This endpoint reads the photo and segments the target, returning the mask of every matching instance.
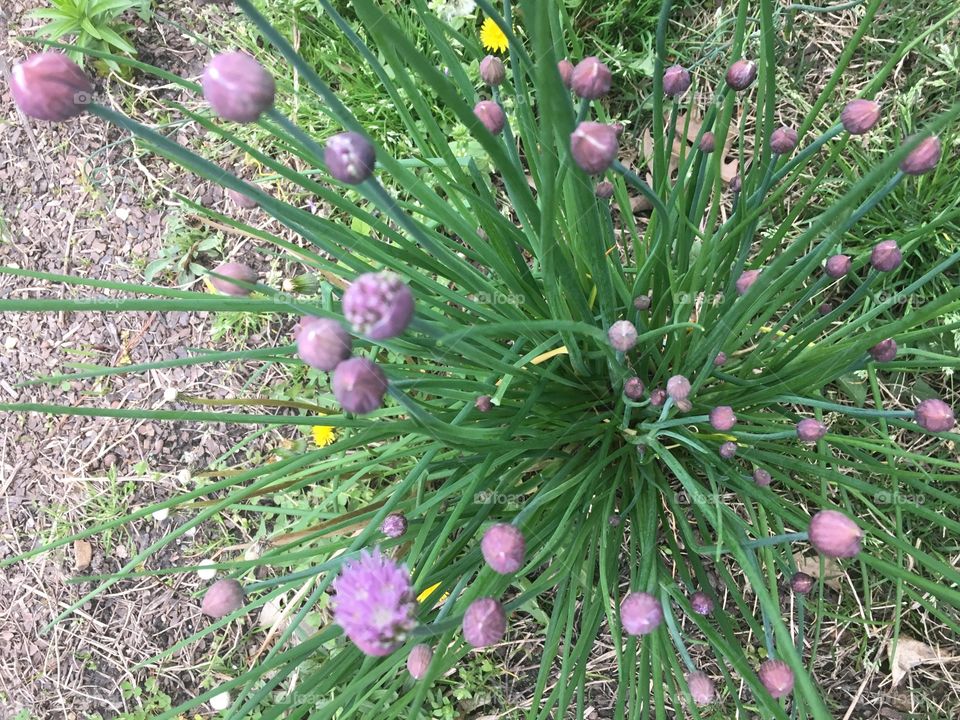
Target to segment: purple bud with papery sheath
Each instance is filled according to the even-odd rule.
[[[726,77],[726,82],[731,89],[738,91],[744,90],[750,86],[757,77],[758,71],[756,64],[751,61],[740,59],[733,63],[729,68]]]
[[[713,361],[714,365],[718,367],[723,366],[728,361],[728,357],[725,353],[721,351],[722,352],[718,352]]]
[[[595,188],[595,194],[598,199],[608,199],[612,197],[615,189],[613,183],[608,181],[604,181],[597,184]]]
[[[737,444],[731,441],[727,441],[722,444],[719,449],[719,453],[722,458],[729,460],[736,456],[738,448]]]
[[[668,379],[666,388],[667,395],[675,401],[683,400],[687,399],[691,390],[691,385],[689,381],[685,376],[679,375],[674,375]]]
[[[334,371],[331,385],[335,398],[345,411],[357,414],[369,413],[381,407],[388,387],[386,378],[382,370],[374,363],[366,358],[354,357],[339,363]]]
[[[202,613],[214,618],[220,618],[230,614],[242,607],[244,603],[244,588],[236,579],[222,579],[210,586],[204,595],[202,602]]]
[[[557,68],[563,83],[568,89],[571,87],[571,80],[574,69],[573,63],[567,59],[563,59],[557,63]]]
[[[772,480],[772,477],[770,473],[764,469],[760,468],[756,468],[753,473],[753,477],[754,481],[758,486],[763,487],[769,486]]]
[[[395,337],[403,333],[412,320],[414,312],[414,301],[411,289],[395,274],[388,271],[373,273],[365,273],[357,277],[343,294],[342,305],[344,315],[355,331],[363,334],[373,340],[383,340]]]
[[[623,392],[630,400],[637,401],[641,400],[644,394],[644,383],[637,377],[629,377],[625,383]]]
[[[645,635],[654,631],[661,623],[663,619],[663,612],[661,604],[653,595],[643,592],[630,592],[622,601],[620,607],[620,620],[624,631],[631,635]]]
[[[869,353],[876,362],[889,362],[895,359],[897,352],[897,344],[892,338],[888,338],[870,348]]]
[[[14,65],[11,71],[11,91],[14,102],[25,115],[43,121],[61,122],[81,114],[93,100],[93,86],[81,68],[64,54],[56,52],[44,52],[31,56],[22,62]]]
[[[833,312],[834,306],[830,303],[826,302],[819,305],[818,311],[820,315],[825,316]]]
[[[736,417],[731,406],[717,406],[711,410],[709,417],[711,426],[718,431],[723,432],[731,430],[736,425]]]
[[[715,136],[713,132],[705,132],[701,137],[699,144],[699,148],[703,153],[708,154],[713,152],[715,148]]]
[[[879,104],[871,100],[863,99],[856,99],[851,101],[846,105],[841,114],[841,121],[845,130],[849,133],[855,135],[864,134],[873,128],[879,120],[881,112]]]
[[[814,586],[815,578],[808,574],[807,573],[798,571],[790,578],[790,585],[793,592],[797,594],[804,595],[808,594]]]
[[[708,615],[712,613],[714,609],[714,603],[711,597],[702,591],[697,591],[690,597],[691,606],[694,612],[700,615]]]
[[[770,145],[773,152],[779,155],[785,155],[790,153],[796,148],[798,141],[798,133],[793,129],[785,126],[775,129],[771,135],[770,141]]]
[[[426,674],[433,657],[433,650],[428,644],[418,644],[413,648],[408,656],[406,663],[409,674],[416,680],[422,679]]]
[[[239,207],[243,209],[253,209],[259,206],[259,203],[254,199],[245,194],[231,188],[227,190],[227,195],[231,201],[235,203]]]
[[[234,296],[246,296],[250,294],[251,290],[239,284],[229,280],[235,280],[251,284],[255,284],[257,280],[257,273],[245,264],[234,262],[228,262],[217,266],[212,272],[223,277],[221,278],[210,276],[210,283],[216,290],[224,294]]]
[[[856,556],[860,552],[863,533],[855,522],[842,513],[834,510],[820,510],[811,519],[808,531],[809,540],[818,553],[827,557],[838,558],[848,558]]]
[[[616,159],[619,149],[616,132],[613,126],[589,121],[580,123],[571,135],[571,154],[576,164],[583,170],[589,174],[599,174],[607,170]]]
[[[737,293],[742,296],[746,294],[759,277],[761,272],[760,270],[745,270],[737,280],[735,285]]]
[[[304,317],[294,330],[294,334],[298,355],[303,362],[310,366],[325,372],[333,371],[341,362],[349,358],[352,352],[352,339],[339,322],[328,318]]]
[[[499,134],[504,128],[506,121],[505,113],[497,102],[486,100],[477,103],[474,108],[474,114],[491,134]]]
[[[523,565],[525,557],[525,539],[520,530],[511,524],[502,523],[494,525],[487,529],[481,541],[481,550],[486,563],[496,572],[500,574],[511,574],[517,572]]]
[[[636,328],[630,321],[622,320],[612,324],[608,331],[608,338],[611,345],[614,349],[620,352],[627,352],[636,344],[638,336]]]
[[[902,261],[902,254],[896,242],[891,240],[881,242],[874,246],[871,253],[871,265],[877,270],[883,272],[888,272],[898,268]]]
[[[495,87],[503,83],[506,77],[506,72],[505,67],[501,59],[492,55],[487,55],[481,61],[479,67],[480,77],[488,86]]]
[[[691,77],[689,71],[679,65],[675,64],[664,71],[663,78],[663,90],[665,94],[672,97],[676,97],[684,93],[691,86]]]
[[[504,636],[506,629],[506,618],[500,603],[491,597],[482,597],[473,601],[468,608],[464,616],[462,626],[464,637],[468,643],[474,647],[485,647],[499,642]]]
[[[711,704],[715,698],[715,686],[713,680],[703,672],[696,671],[688,673],[685,677],[690,694],[695,704],[699,706],[705,706]]]
[[[940,140],[934,135],[923,139],[908,155],[901,163],[900,169],[904,174],[916,176],[924,174],[934,169],[940,160],[942,150]]]
[[[635,298],[633,304],[636,310],[641,311],[645,311],[649,309],[651,305],[651,300],[650,296],[646,295],[640,295]]]
[[[216,55],[207,67],[201,80],[204,96],[217,115],[227,120],[243,123],[254,122],[274,105],[275,83],[269,73],[251,56],[243,52],[235,51]]]
[[[792,692],[794,685],[794,673],[786,663],[780,660],[770,659],[762,663],[759,670],[759,677],[763,685],[773,698],[778,699],[787,696]]]
[[[348,184],[358,184],[367,180],[373,173],[376,162],[376,151],[371,142],[361,134],[354,132],[344,132],[332,136],[328,139],[324,152],[324,158],[329,174],[341,182]]]
[[[582,98],[592,100],[600,98],[609,92],[612,82],[612,75],[608,67],[595,56],[589,56],[576,65],[571,73],[570,86],[576,95]]]
[[[816,442],[823,438],[826,434],[828,429],[824,424],[812,418],[806,418],[801,420],[797,423],[796,430],[797,436],[801,441],[811,443]]]
[[[851,269],[852,262],[849,256],[841,254],[837,254],[829,257],[825,265],[825,272],[831,279],[838,279],[845,276]]]
[[[662,406],[665,402],[667,398],[667,392],[662,388],[656,388],[650,392],[650,405],[657,407]]]
[[[475,401],[475,406],[478,411],[482,413],[488,412],[493,408],[491,396],[487,395],[479,395]]]
[[[940,399],[932,398],[921,401],[915,408],[915,419],[918,425],[930,432],[936,433],[947,432],[955,426],[955,417],[953,408]]]
[[[381,532],[386,536],[392,539],[398,538],[402,536],[406,533],[408,526],[408,521],[403,513],[390,513],[384,519],[380,527]]]

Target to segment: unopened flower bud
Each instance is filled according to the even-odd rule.
[[[726,82],[731,89],[738,91],[744,90],[750,86],[757,77],[758,70],[756,64],[751,61],[740,59],[733,63],[729,68],[726,77]]]
[[[386,271],[374,273],[365,273],[357,277],[343,294],[342,305],[344,315],[355,331],[363,334],[373,340],[383,340],[393,338],[403,333],[410,323],[414,314],[414,301],[411,289],[394,273]]]
[[[636,328],[630,321],[622,320],[612,324],[608,331],[608,338],[611,345],[614,349],[620,352],[627,352],[636,344],[638,336]]]
[[[693,594],[690,599],[692,610],[699,615],[708,615],[712,613],[714,609],[714,603],[711,597],[702,591],[698,591]]]
[[[232,202],[242,209],[252,209],[258,207],[259,204],[256,200],[249,196],[231,188],[227,190],[227,195]]]
[[[464,637],[468,643],[474,647],[484,647],[496,643],[502,639],[506,630],[506,618],[500,603],[491,597],[482,597],[473,601],[468,608],[464,616],[462,626]]]
[[[637,377],[629,377],[624,385],[624,395],[631,400],[638,401],[643,398],[644,390],[644,383]]]
[[[328,318],[304,317],[293,331],[298,355],[303,362],[312,367],[325,372],[333,371],[337,365],[351,356],[352,350],[352,339],[339,322]]]
[[[825,316],[833,312],[834,306],[830,303],[826,302],[819,305],[818,311],[820,315]]]
[[[733,193],[739,193],[742,189],[742,180],[739,174],[734,176],[730,183],[730,188]]]
[[[876,362],[889,362],[895,359],[897,352],[897,344],[892,338],[888,338],[870,348],[869,353]]]
[[[773,698],[778,699],[787,696],[792,692],[794,685],[794,673],[786,663],[780,660],[768,659],[761,664],[759,671],[759,677],[763,685]]]
[[[699,148],[703,153],[708,154],[713,152],[715,148],[715,136],[713,132],[705,132],[701,137],[699,144]]]
[[[653,595],[643,592],[630,592],[622,601],[620,607],[620,619],[624,631],[631,635],[645,635],[650,633],[661,624],[663,617],[663,612],[661,604]]]
[[[494,525],[487,529],[481,541],[481,549],[485,562],[496,572],[503,575],[515,573],[523,566],[525,557],[525,540],[521,531],[512,524],[501,523]]]
[[[500,58],[492,55],[487,55],[481,60],[479,68],[480,76],[484,83],[492,87],[496,87],[503,83],[506,77],[506,72],[504,64]]]
[[[381,407],[387,390],[387,380],[382,370],[368,358],[354,357],[339,363],[334,371],[331,385],[335,398],[345,411],[357,414],[367,414]]]
[[[902,254],[896,242],[891,240],[881,242],[874,246],[871,253],[871,265],[877,270],[883,272],[888,272],[898,268],[902,261]]]
[[[324,159],[330,175],[341,182],[348,184],[358,184],[367,180],[373,173],[376,162],[376,151],[371,142],[361,134],[354,132],[344,132],[332,136],[328,139],[324,152]]]
[[[612,126],[589,121],[580,123],[571,135],[571,155],[578,166],[589,174],[599,174],[605,171],[613,163],[617,156],[619,148],[616,132]]]
[[[320,288],[320,280],[316,274],[308,273],[304,273],[293,277],[284,279],[282,285],[284,292],[312,295],[317,293]]]
[[[661,388],[656,388],[650,392],[650,405],[657,407],[662,406],[665,402],[667,398],[667,394],[665,390]]]
[[[504,128],[506,121],[505,113],[499,104],[493,101],[485,100],[477,103],[474,108],[474,114],[491,134],[499,134]]]
[[[946,432],[952,429],[955,424],[954,409],[940,399],[932,398],[921,401],[915,408],[915,421],[925,430],[935,433]]]
[[[812,418],[805,418],[798,422],[796,428],[796,432],[799,439],[804,442],[813,443],[818,441],[826,435],[828,429],[824,424]]]
[[[383,534],[391,539],[395,539],[400,537],[406,533],[408,526],[408,521],[403,513],[390,513],[384,519],[381,524],[380,529]]]
[[[769,486],[772,480],[772,475],[766,470],[761,468],[757,468],[754,470],[753,477],[754,481],[758,486],[763,487]]]
[[[484,413],[489,412],[492,408],[492,401],[490,395],[481,395],[476,398],[475,403],[475,407],[479,412]]]
[[[214,618],[220,618],[230,614],[242,607],[244,603],[244,588],[236,579],[222,579],[210,586],[204,595],[202,602],[202,613]]]
[[[728,358],[726,354],[722,352],[718,352],[714,359],[714,365],[718,367],[722,366],[727,363]]]
[[[571,82],[574,66],[568,59],[563,59],[557,63],[557,68],[563,83],[567,88],[571,88]]]
[[[672,97],[676,97],[687,91],[691,84],[691,77],[689,71],[677,64],[676,64],[664,70],[663,79],[663,90],[665,94]]]
[[[589,56],[575,66],[571,74],[570,85],[575,94],[582,98],[592,100],[600,98],[609,92],[612,82],[612,76],[608,67],[595,56]]]
[[[924,174],[934,169],[940,160],[942,150],[940,140],[935,136],[929,136],[920,141],[902,162],[899,169],[905,174],[916,176]]]
[[[691,385],[688,379],[682,375],[674,375],[668,379],[666,390],[668,396],[672,398],[675,402],[687,399],[691,390]]]
[[[204,96],[217,115],[227,120],[243,123],[254,122],[274,105],[275,83],[269,73],[251,56],[243,52],[235,51],[216,55],[207,67],[201,80]]]
[[[742,296],[746,294],[759,277],[761,272],[760,270],[745,270],[737,280],[735,285],[737,293]]]
[[[25,115],[43,121],[61,122],[81,114],[92,101],[93,86],[81,68],[64,54],[56,52],[43,52],[31,56],[22,62],[14,65],[11,71],[11,91],[14,102]]]
[[[796,148],[798,141],[798,133],[793,129],[785,126],[775,129],[771,135],[770,141],[770,145],[773,152],[779,155],[785,155],[790,153]]]
[[[841,254],[837,254],[829,257],[825,265],[825,272],[827,276],[833,279],[838,279],[845,276],[851,269],[852,262],[849,256]]]
[[[879,120],[881,112],[879,104],[874,101],[865,99],[856,99],[848,102],[841,114],[841,121],[845,130],[849,133],[855,135],[864,134],[873,128]]]
[[[614,129],[617,137],[620,138],[622,135],[625,129],[623,124],[618,122],[613,124],[612,126]]]
[[[639,311],[645,311],[649,309],[651,305],[651,299],[649,295],[640,295],[635,298],[633,303],[635,308]]]
[[[719,453],[722,458],[729,460],[736,456],[738,448],[737,444],[731,441],[727,441],[722,444],[719,449]]]
[[[614,184],[608,181],[604,181],[597,184],[595,188],[595,194],[598,199],[608,199],[612,197],[614,193]]]
[[[696,671],[688,673],[685,677],[690,695],[696,705],[701,706],[705,706],[711,704],[715,698],[715,686],[713,680],[703,672]]]
[[[854,557],[860,552],[863,533],[856,523],[841,512],[830,510],[820,510],[811,519],[808,531],[809,540],[818,553],[827,557],[838,558],[847,558]]]
[[[230,280],[235,280],[251,284],[255,284],[257,280],[257,273],[245,264],[234,262],[228,262],[218,266],[211,272],[222,277],[216,277],[210,276],[210,283],[216,290],[224,294],[234,296],[246,296],[252,293],[250,289]]]
[[[797,572],[790,578],[790,585],[793,592],[797,594],[804,595],[808,594],[811,590],[815,582],[815,578],[804,572]]]
[[[712,427],[716,430],[722,432],[726,432],[732,429],[736,423],[736,417],[731,406],[717,406],[712,409],[709,416]]]
[[[406,663],[408,671],[414,679],[419,680],[425,677],[433,657],[433,652],[431,647],[426,644],[418,644],[413,648],[408,656]]]

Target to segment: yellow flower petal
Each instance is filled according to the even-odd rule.
[[[313,440],[317,447],[324,447],[333,443],[336,439],[336,432],[334,427],[317,425],[319,426],[313,426],[312,431]]]
[[[505,52],[509,45],[508,40],[505,34],[492,18],[485,18],[480,30],[480,38],[484,48],[487,50],[495,52]]]

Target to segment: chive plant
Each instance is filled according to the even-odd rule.
[[[114,123],[201,179],[219,184],[299,234],[300,245],[183,199],[184,204],[298,259],[314,293],[278,292],[241,263],[214,269],[215,295],[6,269],[6,273],[126,293],[110,310],[266,312],[297,321],[288,345],[79,372],[41,381],[58,382],[226,360],[310,366],[329,375],[316,406],[295,403],[296,415],[190,408],[186,401],[162,410],[5,404],[3,410],[264,425],[333,426],[336,442],[252,468],[3,562],[15,562],[161,510],[177,511],[180,524],[64,611],[61,618],[123,578],[185,569],[142,569],[153,553],[222,511],[282,491],[287,497],[314,484],[383,478],[371,503],[341,511],[322,499],[281,535],[264,538],[265,552],[225,560],[201,605],[213,621],[184,642],[210,635],[293,589],[290,622],[256,664],[161,715],[169,719],[229,692],[231,718],[270,703],[290,717],[419,717],[431,686],[470,652],[491,652],[536,602],[543,649],[526,716],[544,718],[585,711],[588,661],[601,635],[609,635],[617,658],[614,717],[662,717],[677,697],[695,718],[746,706],[771,719],[833,716],[819,689],[803,621],[803,595],[823,599],[820,581],[796,571],[795,552],[838,558],[852,579],[893,585],[898,602],[918,604],[957,632],[957,570],[907,537],[912,523],[934,519],[948,532],[960,532],[960,523],[921,504],[883,505],[876,498],[904,491],[955,513],[960,501],[935,486],[960,471],[941,446],[957,438],[952,405],[911,383],[951,361],[924,349],[942,315],[960,311],[960,287],[923,302],[917,292],[960,262],[955,252],[909,284],[898,279],[902,250],[923,242],[956,212],[894,238],[877,238],[869,255],[852,255],[844,242],[899,184],[922,182],[943,151],[935,136],[960,113],[956,105],[881,156],[831,207],[816,209],[817,182],[841,162],[854,134],[891,132],[874,97],[907,45],[900,46],[860,98],[837,99],[836,88],[881,2],[867,0],[862,21],[808,115],[791,128],[777,123],[782,19],[774,0],[740,0],[714,88],[708,62],[673,63],[665,45],[672,3],[661,4],[651,96],[652,181],[620,162],[622,147],[636,142],[605,114],[603,100],[617,79],[598,56],[569,60],[570,27],[557,0],[477,1],[510,42],[504,58],[488,56],[414,0],[410,7],[434,43],[433,55],[423,54],[374,0],[352,0],[353,25],[327,0],[318,1],[379,77],[423,164],[389,156],[336,92],[257,11],[249,0],[234,0],[263,36],[264,52],[280,54],[341,130],[329,138],[311,138],[277,110],[275,82],[252,56],[227,51],[212,58],[200,85],[127,58],[115,59],[206,98],[199,110],[170,101],[171,108],[335,210],[327,219],[282,201],[151,128],[90,99],[91,83],[66,57],[50,50],[19,63],[12,72],[13,96],[26,116],[61,122],[87,112]],[[484,158],[454,156],[435,103],[473,134]],[[0,300],[7,312],[103,311],[86,300]],[[728,138],[742,159],[736,182],[725,188],[714,138]],[[673,159],[679,117],[703,116],[696,139]],[[277,153],[244,142],[235,123],[256,123],[276,141]],[[845,378],[864,373],[872,392],[858,400],[843,393]],[[653,211],[639,220],[630,209],[632,194],[645,196]],[[792,585],[800,615],[790,618],[780,597]],[[894,313],[895,297],[917,296],[908,313]],[[905,387],[895,398],[878,390],[889,377]],[[316,610],[323,622],[310,634],[302,621]],[[898,445],[929,434],[922,451]],[[323,172],[297,173],[289,159]]]

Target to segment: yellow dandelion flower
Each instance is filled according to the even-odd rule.
[[[489,51],[504,53],[508,48],[509,44],[506,35],[493,19],[488,17],[484,19],[480,32],[480,38],[484,48]]]
[[[334,427],[318,425],[312,427],[312,435],[315,445],[320,448],[330,445],[336,440],[336,432]]]

